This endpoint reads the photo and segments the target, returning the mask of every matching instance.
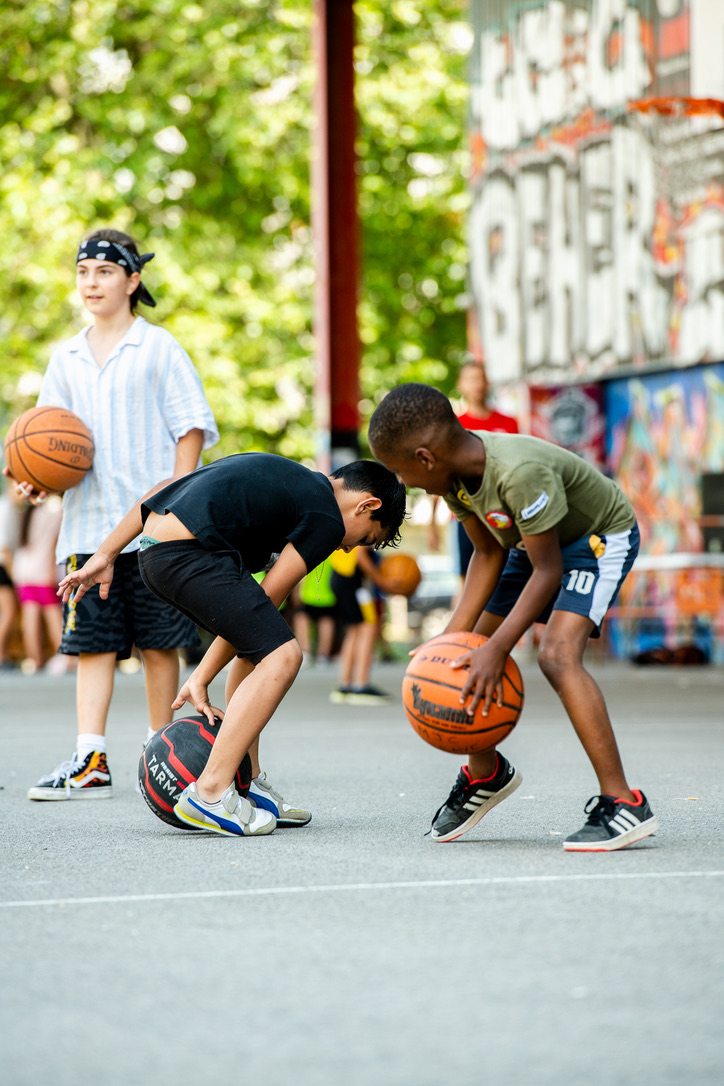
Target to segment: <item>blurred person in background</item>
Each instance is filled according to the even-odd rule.
[[[46,639],[53,651],[49,669],[57,673],[69,670],[69,659],[56,655],[62,636],[62,605],[57,595],[57,588],[59,577],[55,553],[62,515],[62,501],[58,495],[51,495],[45,505],[27,505],[23,500],[20,515],[20,529],[19,544],[13,557],[13,577],[21,612],[21,624],[24,652],[23,670],[31,674],[42,670],[48,661]]]
[[[489,406],[489,385],[482,361],[470,360],[461,365],[456,384],[456,388],[463,402],[463,411],[457,416],[462,426],[469,431],[483,431],[499,433],[519,433],[517,420],[494,409]],[[464,580],[473,551],[473,547],[461,522],[450,519],[450,552],[456,564],[457,571]],[[440,541],[436,515],[440,497],[432,496],[432,515],[428,533],[428,547],[435,552],[440,550]]]
[[[11,573],[14,552],[17,546],[19,530],[19,515],[10,494],[6,491],[0,494],[0,671],[14,670],[15,665],[10,654],[10,643],[14,621],[18,614],[19,606]]]
[[[380,705],[390,701],[390,695],[372,685],[369,679],[380,628],[380,615],[370,584],[384,592],[385,584],[378,572],[375,552],[368,547],[360,546],[348,553],[339,550],[332,553],[330,560],[332,566],[331,587],[337,601],[337,620],[346,628],[340,654],[339,686],[330,693],[330,700],[337,704]]]
[[[315,662],[319,665],[326,666],[331,664],[334,648],[336,632],[336,598],[331,586],[331,578],[333,573],[331,561],[327,560],[306,575],[299,587],[299,599],[300,605],[294,616],[294,630],[303,652],[304,666]],[[313,633],[316,633],[316,654],[313,650]]]

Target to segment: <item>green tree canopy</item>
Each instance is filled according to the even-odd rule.
[[[74,254],[84,232],[104,224],[127,230],[157,256],[144,275],[160,305],[151,315],[176,335],[195,361],[223,434],[214,456],[245,449],[270,449],[295,458],[311,458],[314,448],[311,401],[314,378],[312,319],[314,271],[310,224],[310,162],[314,74],[310,0],[215,0],[214,4],[161,0],[6,0],[0,9],[0,211],[2,284],[0,409],[5,422],[32,404],[52,347],[81,328],[86,318],[75,292]],[[358,31],[359,187],[364,262],[360,306],[364,407],[368,412],[387,388],[401,380],[430,380],[449,390],[465,344],[465,185],[466,55],[470,42],[466,0],[362,0],[356,6]]]

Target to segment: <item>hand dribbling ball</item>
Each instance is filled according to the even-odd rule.
[[[144,799],[151,810],[158,818],[170,825],[189,830],[189,826],[174,816],[174,807],[185,787],[199,777],[206,765],[221,723],[218,719],[212,728],[205,714],[178,718],[159,731],[148,741],[139,761],[138,772],[139,785]],[[252,777],[251,759],[247,753],[238,768],[234,782],[240,796],[247,797]]]
[[[61,493],[77,485],[91,468],[94,454],[94,442],[90,431],[80,418],[66,408],[43,406],[30,409],[12,423],[5,439],[4,447],[6,463],[10,473],[17,482],[30,482],[35,490]]]
[[[473,716],[468,715],[467,705],[460,702],[460,693],[468,677],[468,667],[452,669],[451,664],[470,651],[485,644],[487,638],[475,633],[457,632],[438,635],[420,646],[408,664],[402,686],[402,700],[408,719],[421,738],[438,749],[457,754],[477,753],[495,747],[512,731],[519,719],[524,704],[524,687],[519,669],[512,657],[508,655],[502,680],[503,706],[492,703],[487,718],[482,715],[483,702],[479,703]]]
[[[394,553],[383,558],[379,565],[378,571],[385,584],[385,591],[392,595],[402,595],[409,598],[414,594],[422,579],[422,575],[414,556],[404,553]]]

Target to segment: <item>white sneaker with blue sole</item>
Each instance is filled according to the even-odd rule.
[[[222,835],[235,836],[249,836],[271,834],[276,826],[276,819],[273,813],[256,807],[246,799],[240,796],[233,784],[226,790],[218,801],[211,803],[203,800],[199,797],[195,782],[191,782],[183,791],[174,808],[174,813],[180,821],[196,829],[205,829]]]
[[[273,814],[279,827],[300,826],[308,824],[311,820],[312,816],[309,811],[295,807],[284,800],[280,793],[274,789],[268,780],[264,771],[251,781],[248,796],[250,801],[258,808],[268,811]]]

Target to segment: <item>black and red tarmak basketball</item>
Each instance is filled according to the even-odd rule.
[[[178,718],[158,732],[147,743],[139,762],[138,773],[141,792],[148,806],[159,819],[171,825],[189,830],[189,826],[177,819],[172,811],[185,787],[198,778],[206,765],[221,723],[219,719],[212,728],[204,715]],[[247,753],[236,772],[235,785],[240,795],[247,796],[251,779],[251,761]]]

